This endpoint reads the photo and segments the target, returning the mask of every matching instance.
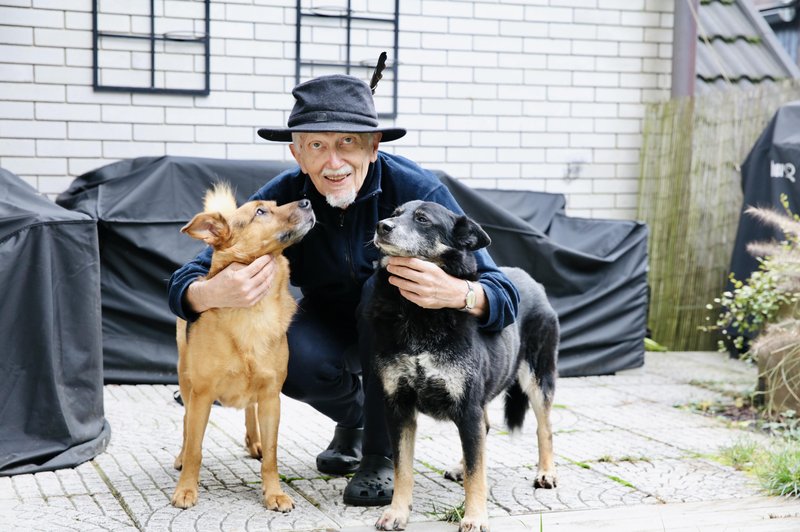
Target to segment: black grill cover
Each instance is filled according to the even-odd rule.
[[[130,159],[102,167],[78,177],[55,201],[61,206],[87,214],[97,221],[100,243],[104,382],[139,383],[177,383],[177,352],[175,340],[175,318],[167,306],[167,282],[173,272],[203,249],[204,244],[179,232],[180,228],[202,209],[203,195],[215,182],[225,181],[234,186],[238,203],[243,202],[267,181],[288,167],[289,163],[223,160],[167,156]]]
[[[498,265],[520,267],[545,286],[548,297],[560,318],[561,338],[558,369],[560,375],[565,377],[609,374],[643,365],[648,302],[647,273],[647,227],[640,222],[573,218],[563,214],[565,202],[563,195],[523,191],[471,189],[454,179],[443,175],[442,179],[467,214],[481,224],[493,241],[488,250]]]
[[[771,207],[781,212],[785,212],[780,200],[781,193],[787,195],[790,212],[800,214],[800,124],[800,101],[795,101],[780,107],[754,145],[742,166],[742,177],[743,205],[731,260],[730,270],[738,280],[745,281],[758,267],[758,261],[746,251],[747,243],[785,239],[783,233],[779,230],[761,223],[751,216],[743,212],[748,206]]]
[[[87,213],[98,220],[101,250],[103,313],[103,347],[106,382],[177,382],[174,319],[166,303],[166,282],[173,271],[201,250],[204,244],[179,233],[180,227],[202,209],[202,196],[213,182],[223,179],[235,185],[239,203],[290,164],[282,162],[238,161],[177,157],[129,159],[80,176],[57,201],[60,205]],[[467,213],[485,226],[494,241],[489,251],[499,264],[523,267],[545,286],[561,319],[563,333],[559,371],[564,376],[606,374],[642,365],[646,315],[646,226],[633,222],[572,219],[563,215],[564,196],[529,192],[469,189],[452,178],[439,174]]]
[[[110,429],[104,418],[101,344],[98,240],[94,220],[84,215],[63,209],[37,193],[32,187],[10,172],[0,169],[0,277],[2,317],[0,327],[0,475],[31,473],[75,466],[93,458],[105,449],[110,437]]]

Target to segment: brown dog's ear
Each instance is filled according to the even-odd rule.
[[[474,251],[488,246],[492,242],[487,233],[475,222],[466,216],[459,216],[456,220],[453,230],[454,238],[460,248],[470,251]]]
[[[201,213],[195,216],[188,224],[181,228],[181,232],[185,233],[195,239],[202,240],[213,247],[216,247],[228,239],[230,235],[230,228],[225,218],[219,212],[213,213]]]

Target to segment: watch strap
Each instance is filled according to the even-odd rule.
[[[475,294],[473,286],[471,282],[465,279],[467,286],[467,290],[465,294],[465,303],[464,307],[459,310],[467,312],[473,309],[475,304]]]

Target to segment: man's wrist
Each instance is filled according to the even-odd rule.
[[[472,284],[469,280],[465,280],[466,286],[466,291],[464,295],[464,303],[460,310],[464,312],[469,312],[475,307],[476,301],[476,294],[473,283]]]
[[[205,302],[205,281],[199,279],[194,281],[188,286],[184,296],[186,304],[191,311],[198,314],[203,312],[209,309]]]

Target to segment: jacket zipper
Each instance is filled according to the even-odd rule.
[[[345,242],[345,259],[348,269],[350,270],[351,278],[355,283],[356,277],[353,267],[352,253],[349,236],[342,231]],[[342,210],[340,216],[339,225],[340,229],[344,229],[346,211]]]

